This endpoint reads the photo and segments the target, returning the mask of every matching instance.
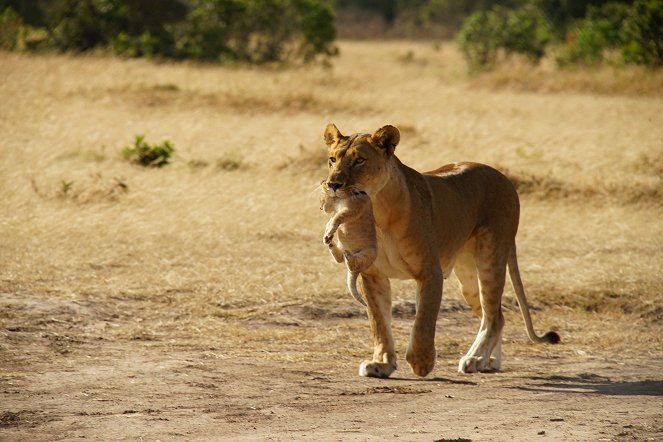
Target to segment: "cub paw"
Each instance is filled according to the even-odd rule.
[[[359,368],[359,375],[363,377],[388,378],[396,369],[396,365],[389,363],[381,363],[369,361],[363,361]]]
[[[326,231],[325,234],[323,237],[323,244],[329,246],[332,244],[333,236],[335,235],[331,234],[328,234]]]

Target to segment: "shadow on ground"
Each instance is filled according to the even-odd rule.
[[[600,376],[588,374],[583,374],[576,376],[530,377],[530,379],[544,382],[537,385],[512,387],[521,390],[537,392],[580,393],[589,393],[618,396],[626,395],[635,396],[663,396],[663,380],[649,380],[629,382],[618,382],[612,381],[608,378]]]

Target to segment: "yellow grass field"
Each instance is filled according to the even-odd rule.
[[[0,440],[386,440],[663,440],[663,74],[635,69],[559,72],[549,64],[533,68],[513,62],[493,73],[468,77],[463,60],[452,45],[404,42],[340,42],[340,56],[328,67],[265,68],[231,67],[85,56],[37,56],[0,52]],[[357,365],[373,351],[366,316],[346,292],[344,267],[333,262],[321,240],[327,216],[318,209],[318,183],[326,176],[323,128],[332,121],[345,133],[370,132],[387,123],[401,128],[401,143],[395,152],[403,162],[423,172],[460,159],[496,165],[515,181],[521,194],[522,215],[518,239],[520,267],[538,332],[555,328],[563,338],[560,346],[529,345],[510,285],[504,299],[506,319],[503,372],[493,374],[457,375],[456,364],[471,344],[479,324],[462,301],[454,278],[446,280],[437,333],[438,360],[433,374],[423,381],[411,374],[403,357],[414,312],[414,284],[394,280],[394,329],[400,365],[392,380],[358,378]],[[169,139],[176,148],[170,165],[157,170],[130,164],[119,154],[138,134],[155,144]]]

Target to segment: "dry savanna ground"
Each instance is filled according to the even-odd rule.
[[[468,77],[462,60],[452,46],[405,42],[371,43],[342,42],[331,67],[255,68],[166,63],[98,57],[0,55],[0,440],[456,440],[662,440],[663,432],[663,75],[636,69],[556,72],[548,63],[533,69],[514,61],[494,73]],[[505,295],[506,318],[503,372],[460,376],[455,366],[472,341],[479,325],[462,301],[453,277],[447,281],[437,332],[438,365],[426,380],[412,375],[403,357],[414,312],[414,285],[408,281],[394,281],[394,331],[401,361],[393,380],[358,378],[358,363],[372,352],[365,311],[353,303],[344,286],[344,267],[334,264],[320,241],[326,218],[318,209],[316,184],[326,175],[322,130],[329,121],[347,133],[372,131],[389,122],[402,130],[399,158],[420,171],[466,159],[496,165],[513,178],[521,191],[522,215],[518,239],[521,269],[538,331],[557,329],[564,342],[556,346],[529,345],[510,286]],[[176,150],[170,165],[157,170],[126,163],[119,151],[142,133],[151,144],[170,139]]]

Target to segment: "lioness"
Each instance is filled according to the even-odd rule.
[[[322,182],[321,209],[333,215],[327,224],[323,238],[323,242],[329,247],[330,252],[338,263],[345,262],[348,268],[347,283],[349,291],[358,302],[365,306],[365,302],[357,289],[357,281],[359,274],[367,269],[375,261],[377,254],[377,244],[374,218],[370,199],[366,193],[349,187],[332,191]],[[338,241],[334,241],[334,235],[338,230]]]
[[[499,369],[501,361],[501,335],[504,322],[501,305],[507,265],[530,340],[534,342],[559,342],[559,337],[554,331],[539,337],[534,332],[517,264],[515,238],[519,221],[519,199],[513,184],[502,174],[489,166],[473,163],[456,163],[422,174],[403,164],[394,154],[401,135],[396,127],[387,125],[370,134],[342,135],[335,125],[329,124],[323,132],[329,155],[327,185],[332,196],[340,194],[346,189],[356,189],[370,196],[374,214],[378,246],[377,257],[373,265],[363,272],[360,285],[368,306],[368,315],[374,343],[373,358],[361,363],[359,371],[360,376],[389,377],[397,366],[391,327],[391,298],[389,278],[412,279],[417,281],[416,314],[405,358],[416,375],[425,377],[433,369],[436,357],[434,343],[435,327],[441,301],[443,280],[453,271],[461,284],[463,296],[481,321],[479,331],[473,344],[458,366],[459,372],[466,373]]]

